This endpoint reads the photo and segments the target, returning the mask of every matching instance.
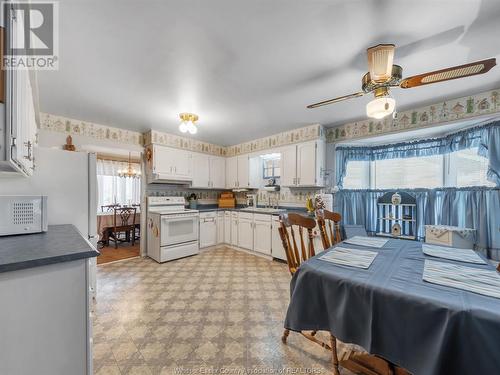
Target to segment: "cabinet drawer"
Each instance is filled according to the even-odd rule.
[[[270,222],[271,220],[271,215],[265,214],[256,214],[258,213],[254,214],[254,220],[257,221],[261,221]]]
[[[253,218],[254,213],[253,215],[253,213],[241,212],[239,214],[239,218],[242,219],[247,219],[252,220]]]
[[[209,212],[201,212],[200,215],[200,219],[209,218],[215,218],[217,216],[217,212],[215,211],[211,211]]]

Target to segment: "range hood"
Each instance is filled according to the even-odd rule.
[[[191,185],[192,181],[192,177],[179,177],[177,176],[173,177],[172,175],[160,173],[153,173],[150,177],[149,183],[175,184],[182,185]]]

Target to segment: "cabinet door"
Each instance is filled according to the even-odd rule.
[[[253,240],[254,250],[258,252],[266,254],[271,255],[271,221],[257,221],[257,219],[254,223]]]
[[[187,151],[179,150],[175,150],[174,154],[173,163],[174,174],[177,178],[186,179],[192,179],[193,172],[192,169],[192,153]]]
[[[253,221],[250,219],[239,219],[238,226],[238,247],[251,250],[253,249]]]
[[[225,211],[224,214],[224,240],[223,242],[227,244],[231,244],[231,215],[229,211]]]
[[[217,215],[217,244],[220,244],[224,243],[224,238],[225,234],[224,229],[225,228],[224,221],[224,213],[222,212],[218,212]]]
[[[210,160],[210,175],[211,187],[214,188],[221,189],[225,188],[225,175],[226,171],[225,164],[225,158],[219,157],[211,157]]]
[[[172,176],[174,174],[173,167],[174,149],[168,147],[156,145],[153,148],[153,173],[156,173],[168,176]]]
[[[216,245],[217,241],[217,236],[216,217],[209,217],[200,220],[200,237],[199,235],[200,248],[202,248]]]
[[[316,175],[316,141],[298,144],[297,147],[297,184],[300,186],[313,186],[317,184]]]
[[[226,159],[226,188],[231,189],[237,187],[238,169],[238,161],[237,157],[231,157]]]
[[[249,159],[248,155],[240,155],[242,156],[238,156],[237,163],[237,177],[238,187],[244,188],[249,187]]]
[[[208,156],[204,154],[193,153],[192,156],[193,170],[193,174],[192,187],[201,188],[206,188],[211,187],[210,182],[210,160]]]
[[[231,244],[234,246],[238,246],[238,230],[239,224],[237,214],[236,216],[232,214],[231,217]]]
[[[280,225],[280,224],[278,220],[279,219],[273,218],[272,225],[272,235],[271,233],[272,240],[272,257],[286,261],[286,256],[285,251],[283,247],[280,235],[278,229]]]
[[[280,169],[281,175],[280,180],[282,186],[292,186],[296,185],[296,179],[297,157],[296,145],[284,147],[281,151],[281,156]]]
[[[1,111],[4,117],[7,125],[7,129],[2,129],[0,125],[0,137],[6,137],[6,142],[11,143],[5,145],[7,152],[1,159],[5,158],[11,161],[13,165],[23,173],[28,176],[32,175],[35,162],[33,154],[33,149],[35,141],[37,128],[34,101],[34,94],[30,80],[36,76],[30,74],[30,70],[16,69],[2,71],[6,78],[5,112]],[[13,17],[14,12],[9,12],[6,31],[9,39],[9,44],[18,46],[24,44],[24,26],[22,17]]]

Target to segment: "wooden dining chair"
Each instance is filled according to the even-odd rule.
[[[313,233],[316,223],[314,219],[293,213],[280,215],[280,225],[278,229],[286,256],[289,270],[292,276],[293,276],[302,263],[315,255],[313,239]],[[330,345],[316,338],[316,330],[310,333],[300,332],[302,336],[328,350],[332,350],[332,360],[334,368],[334,375],[339,375],[339,364],[336,343],[336,339],[330,332]],[[281,340],[285,345],[290,332],[290,329],[285,329]],[[305,232],[307,233],[307,239]],[[299,240],[299,246],[297,243]]]
[[[101,212],[111,212],[116,208],[120,207],[120,205],[118,204],[111,204],[109,205],[102,205],[101,208]]]
[[[316,215],[321,236],[323,246],[324,250],[325,250],[338,243],[342,241],[340,228],[341,214],[322,209],[316,211]]]
[[[136,207],[122,207],[120,208],[114,208],[113,227],[109,227],[109,240],[114,241],[115,245],[115,250],[118,246],[118,242],[128,242],[131,238],[132,245],[135,245],[135,237]],[[121,233],[125,233],[125,239],[119,237]]]

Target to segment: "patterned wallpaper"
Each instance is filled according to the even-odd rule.
[[[233,156],[267,149],[310,140],[320,139],[325,137],[324,128],[318,124],[308,126],[280,133],[267,137],[227,147],[227,156]]]
[[[164,184],[148,184],[146,190],[146,196],[180,196],[187,197],[192,193],[196,194],[200,204],[217,204],[219,195],[223,190],[210,190],[192,189],[180,186]],[[262,190],[257,190],[258,198],[258,203],[265,205],[268,201],[270,195],[272,200],[278,198],[280,206],[293,206],[304,207],[307,197],[313,197],[317,193],[321,192],[321,189],[291,189],[283,187],[280,192],[270,192]],[[246,204],[246,196],[247,192],[236,192],[235,195],[238,204]]]
[[[226,156],[227,151],[226,147],[204,142],[194,139],[152,130],[144,134],[144,144],[147,145],[153,143],[197,152],[210,154],[218,156]]]
[[[486,114],[500,113],[500,89],[496,89],[490,91],[478,94],[446,101],[412,110],[398,112],[397,120],[389,116],[381,120],[377,120],[369,119],[326,129],[326,138],[329,143],[387,133],[426,127],[445,123],[451,121],[470,118]]]
[[[108,140],[114,142],[142,146],[143,144],[143,135],[138,132],[125,130],[108,126],[77,120],[55,115],[44,113],[40,113],[40,128],[46,130],[70,134],[71,135],[80,135],[89,137],[100,140]]]

